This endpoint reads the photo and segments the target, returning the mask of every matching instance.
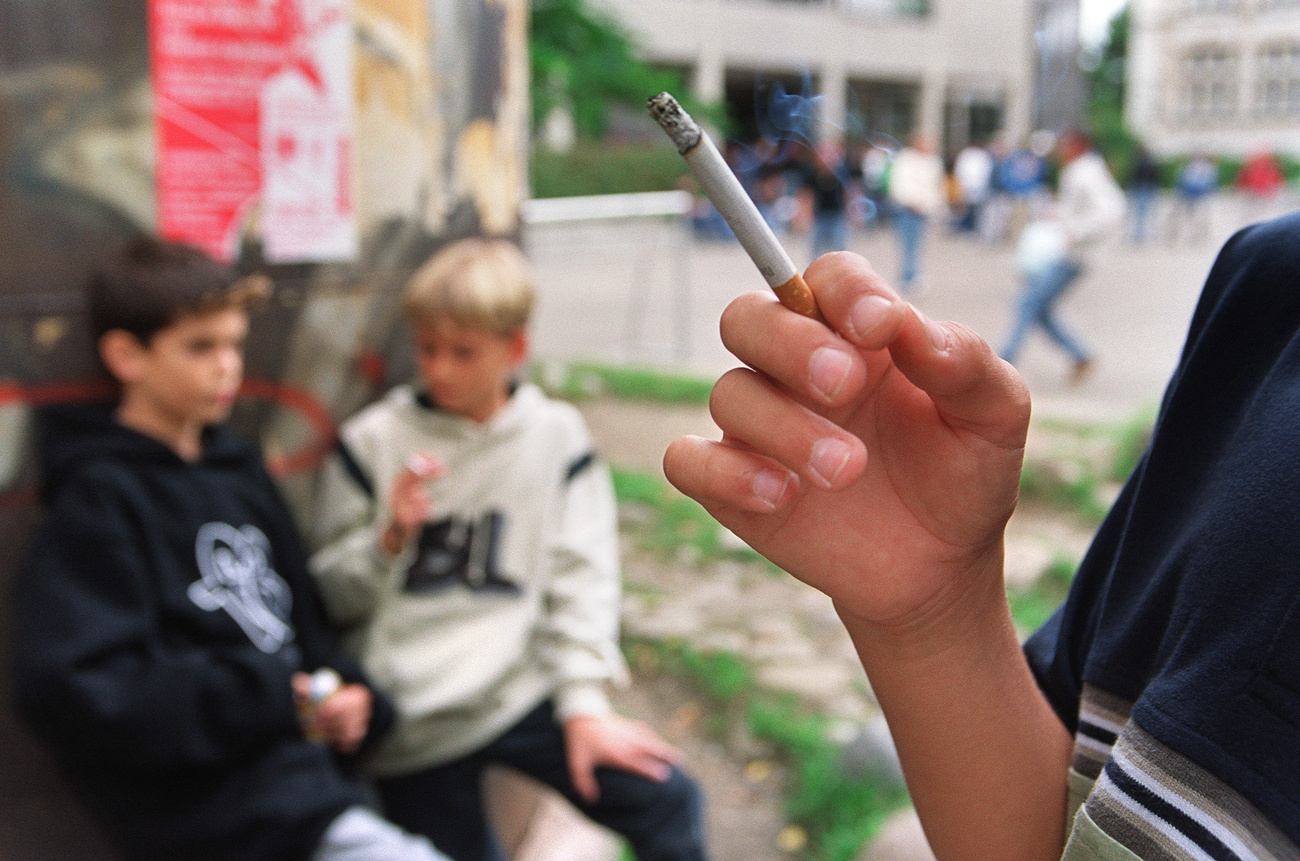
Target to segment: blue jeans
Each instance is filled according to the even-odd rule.
[[[920,248],[927,217],[907,207],[897,207],[894,211],[894,218],[900,241],[901,267],[900,278],[900,289],[905,292],[911,288],[919,275],[919,256]]]
[[[812,227],[811,252],[814,259],[826,253],[847,249],[848,239],[848,224],[845,214],[841,211],[822,211],[814,214]]]
[[[589,804],[578,796],[568,775],[562,730],[555,720],[552,704],[547,701],[496,740],[464,758],[411,774],[375,781],[386,818],[409,831],[427,836],[438,849],[457,861],[503,861],[504,853],[486,818],[480,782],[484,768],[491,762],[507,766],[555,789],[587,817],[627,838],[638,861],[703,861],[706,857],[701,791],[692,779],[674,767],[668,780],[662,783],[620,770],[605,767],[596,771],[600,792],[596,803]]]
[[[1150,214],[1156,199],[1156,188],[1152,186],[1141,186],[1132,189],[1133,241],[1137,244],[1142,244],[1146,239]]]
[[[1005,360],[1013,363],[1029,330],[1035,325],[1040,326],[1047,335],[1077,362],[1089,361],[1089,353],[1055,320],[1054,307],[1056,302],[1076,280],[1082,272],[1082,267],[1074,261],[1063,260],[1037,270],[1025,273],[1023,286],[1019,299],[1016,319],[1011,334],[998,354]]]

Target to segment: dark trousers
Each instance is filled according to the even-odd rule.
[[[555,720],[551,702],[546,702],[522,719],[520,723],[480,750],[461,759],[411,774],[378,781],[376,787],[387,817],[407,830],[427,836],[437,848],[456,861],[502,861],[504,853],[487,820],[481,786],[482,771],[490,762],[508,766],[554,788],[587,817],[627,838],[638,861],[703,861],[706,857],[701,792],[693,780],[675,767],[669,780],[661,783],[618,769],[602,768],[596,771],[600,792],[596,802],[588,805],[578,796],[568,775],[562,730]]]

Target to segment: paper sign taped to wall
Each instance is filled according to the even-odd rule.
[[[246,237],[261,239],[265,257],[273,263],[353,259],[358,249],[352,162],[353,139],[351,5],[344,0],[150,0],[151,67],[157,142],[158,230],[164,236],[194,244],[225,260],[233,258]]]

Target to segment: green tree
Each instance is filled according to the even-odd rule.
[[[1107,37],[1094,66],[1089,72],[1088,79],[1089,91],[1088,118],[1100,150],[1105,153],[1116,176],[1122,180],[1130,174],[1141,143],[1125,124],[1124,107],[1126,69],[1131,13],[1127,4],[1110,20]]]
[[[648,97],[665,90],[672,92],[691,110],[689,99],[683,97],[681,75],[653,67],[637,58],[634,40],[617,20],[587,8],[582,0],[532,0],[530,30],[533,128],[537,128],[556,106],[571,111],[579,139],[600,139],[607,130],[611,106],[619,105],[642,111]]]
[[[1090,110],[1093,120],[1122,120],[1125,89],[1126,67],[1131,15],[1129,6],[1125,5],[1109,22],[1108,33],[1095,67],[1089,74],[1090,94]]]

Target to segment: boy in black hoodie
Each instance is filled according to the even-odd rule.
[[[99,354],[121,390],[115,405],[72,407],[52,416],[46,435],[44,496],[50,512],[30,551],[16,594],[14,670],[18,711],[52,752],[80,797],[127,857],[135,859],[369,861],[443,858],[422,839],[405,834],[366,809],[364,789],[345,774],[346,760],[367,748],[392,721],[392,708],[371,689],[356,664],[336,651],[289,514],[257,454],[223,426],[242,382],[242,349],[248,329],[248,310],[268,288],[264,278],[243,278],[191,247],[143,238],[92,277],[89,287],[90,314]],[[312,689],[332,678],[334,691]]]

